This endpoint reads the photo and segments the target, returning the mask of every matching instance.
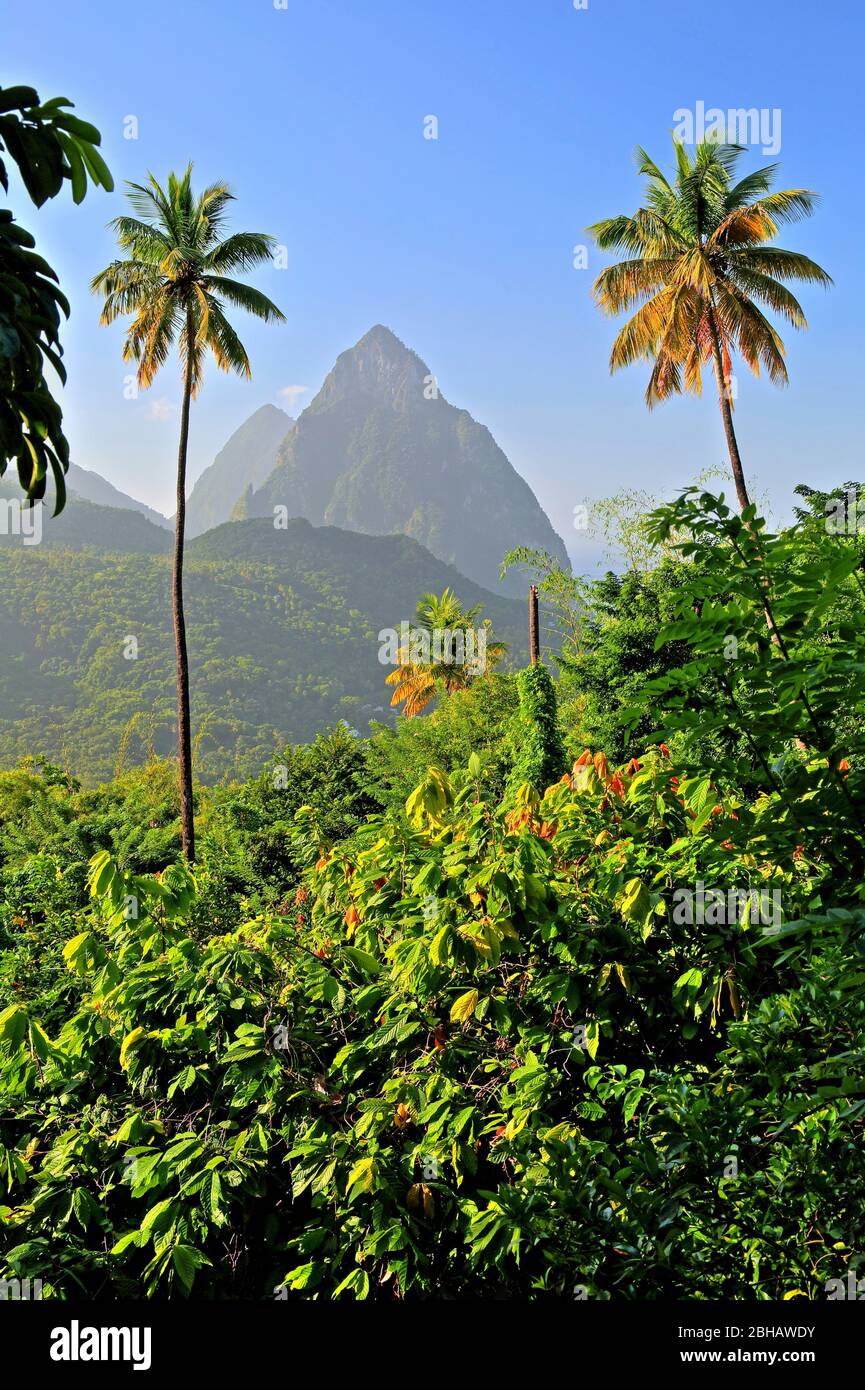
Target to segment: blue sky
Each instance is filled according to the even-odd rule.
[[[125,400],[120,327],[100,330],[88,280],[114,253],[106,222],[122,209],[122,181],[194,162],[200,183],[225,176],[237,194],[235,226],[270,232],[287,248],[287,267],[262,269],[255,280],[287,313],[286,327],[239,323],[255,369],[251,384],[211,372],[192,419],[191,476],[196,478],[235,427],[263,402],[308,404],[337,355],[377,322],[385,322],[429,363],[446,397],[487,424],[574,551],[573,506],[631,485],[663,496],[726,457],[714,392],[646,412],[644,366],[610,377],[606,362],[615,327],[591,306],[590,282],[605,261],[590,249],[588,270],[574,269],[573,252],[589,222],[636,206],[640,190],[631,155],[638,141],[666,164],[675,111],[697,105],[781,111],[780,185],[816,188],[823,200],[812,222],[785,230],[781,243],[813,255],[836,279],[833,291],[803,290],[810,331],[786,335],[791,386],[782,391],[738,371],[737,427],[746,468],[783,518],[797,481],[832,484],[861,475],[863,332],[862,180],[859,169],[862,17],[853,0],[818,6],[798,0],[727,0],[721,9],[673,0],[592,0],[580,11],[571,0],[276,0],[150,0],[147,5],[46,0],[5,16],[0,79],[34,84],[44,99],[61,93],[102,130],[104,152],[118,185],[114,195],[92,190],[78,209],[67,196],[35,214],[14,186],[13,207],[59,272],[74,311],[64,334],[69,380],[63,403],[74,460],[163,511],[172,511],[179,380],[173,364],[138,401]],[[424,118],[438,118],[438,140],[424,140]],[[129,115],[138,119],[138,139],[123,138]],[[758,149],[748,154],[748,167],[769,162]]]

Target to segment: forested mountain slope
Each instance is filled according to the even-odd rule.
[[[304,741],[341,718],[364,732],[370,719],[389,719],[388,667],[379,663],[378,631],[411,619],[420,593],[454,588],[467,605],[480,602],[517,662],[525,660],[523,605],[488,594],[406,536],[371,537],[292,519],[284,530],[254,519],[227,524],[190,543],[186,567],[187,616],[194,728],[201,733],[198,769],[204,779],[253,773],[285,741]],[[126,759],[138,762],[150,744],[167,755],[175,748],[175,677],[170,598],[170,554],[166,553],[117,552],[119,524],[148,527],[143,518],[73,502],[59,519],[45,518],[43,544],[27,548],[13,536],[0,549],[0,766],[8,766],[27,753],[45,753],[90,782],[111,776],[128,721],[136,720],[127,742]],[[66,548],[56,538],[65,522]],[[76,535],[86,548],[71,548]]]

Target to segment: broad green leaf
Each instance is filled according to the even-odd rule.
[[[144,1040],[145,1032],[144,1028],[139,1026],[127,1033],[123,1040],[120,1051],[119,1063],[122,1069],[126,1069],[130,1052],[135,1050]]]
[[[477,989],[471,989],[457,999],[450,1010],[450,1018],[452,1022],[462,1023],[467,1021],[474,1013],[477,1006],[479,994]]]

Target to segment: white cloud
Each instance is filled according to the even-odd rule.
[[[279,395],[288,403],[289,409],[293,409],[302,395],[308,392],[310,388],[304,385],[289,385],[279,389]]]
[[[166,421],[172,418],[175,412],[175,407],[173,402],[167,397],[163,396],[155,399],[150,402],[150,417],[159,421]]]

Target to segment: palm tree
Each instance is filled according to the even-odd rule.
[[[506,651],[506,645],[491,639],[489,619],[478,629],[475,624],[482,605],[464,610],[458,597],[448,587],[440,597],[432,593],[423,594],[416,607],[417,624],[408,644],[399,649],[396,669],[386,677],[386,683],[395,686],[391,706],[403,705],[403,716],[411,718],[421,713],[443,689],[448,693],[467,688],[479,673],[500,660]]]
[[[639,305],[612,345],[610,364],[613,371],[643,357],[653,363],[646,395],[648,408],[683,389],[700,394],[702,364],[713,362],[727,444],[740,508],[750,505],[733,421],[730,360],[736,350],[756,376],[763,366],[774,383],[787,383],[783,341],[759,306],[765,306],[799,329],[808,325],[801,306],[783,282],[797,280],[830,286],[831,277],[805,255],[768,245],[782,224],[803,219],[813,212],[817,195],[804,189],[769,192],[778,165],[770,165],[733,182],[742,146],[705,141],[697,145],[692,162],[683,144],[674,140],[677,171],[672,185],[643,149],[636,150],[639,173],[647,177],[647,203],[633,214],[606,219],[589,228],[600,249],[626,252],[627,258],[605,269],[594,284],[596,304],[611,316]]]
[[[172,593],[177,669],[179,766],[183,847],[186,860],[194,862],[195,852],[188,666],[183,598],[183,566],[190,401],[201,389],[205,358],[209,349],[220,369],[251,377],[248,355],[225,314],[225,301],[266,321],[284,321],[284,316],[264,294],[226,275],[233,270],[244,270],[272,258],[274,238],[260,233],[240,232],[222,238],[227,206],[234,197],[225,183],[212,184],[197,197],[191,188],[191,164],[181,177],[170,173],[165,190],[151,174],[146,185],[128,184],[128,200],[136,216],[120,216],[111,223],[124,254],[94,278],[91,289],[105,296],[100,322],[106,325],[127,314],[134,315],[123,346],[123,359],[137,363],[137,380],[142,389],[150,386],[176,343],[184,374],[178,458]]]

